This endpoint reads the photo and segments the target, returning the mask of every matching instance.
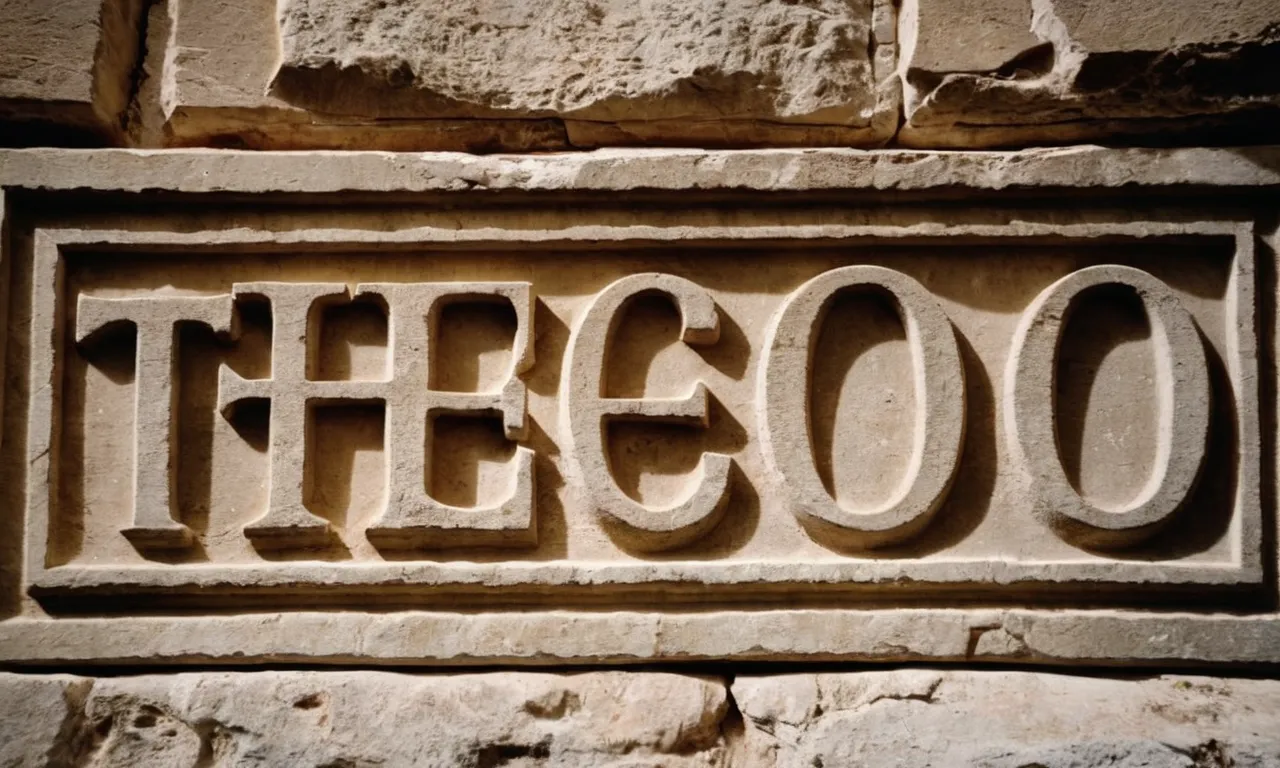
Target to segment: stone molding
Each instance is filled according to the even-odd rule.
[[[1225,148],[1197,147],[1163,149],[1086,146],[998,151],[965,151],[822,149],[718,150],[690,149],[605,149],[584,153],[480,156],[446,152],[400,153],[376,152],[249,152],[207,149],[171,150],[80,150],[46,149],[0,150],[0,171],[6,187],[29,190],[234,194],[376,193],[393,196],[440,192],[684,192],[694,195],[768,192],[787,193],[910,193],[919,200],[1022,190],[1171,190],[1193,191],[1197,188],[1263,188],[1280,186],[1280,147],[1267,145]]]

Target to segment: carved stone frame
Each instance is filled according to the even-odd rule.
[[[284,661],[449,664],[647,662],[690,659],[1032,660],[1045,662],[1280,663],[1280,613],[1233,615],[1111,609],[849,607],[714,609],[699,601],[652,610],[617,610],[631,604],[626,591],[707,594],[706,585],[753,585],[749,598],[789,586],[736,573],[733,565],[671,563],[646,566],[648,586],[637,584],[639,569],[628,565],[501,564],[382,563],[345,568],[337,588],[352,595],[396,579],[415,592],[434,591],[470,599],[486,591],[518,596],[534,570],[544,574],[536,592],[620,586],[617,597],[600,605],[530,599],[527,609],[456,613],[438,609],[358,612],[304,611],[199,616],[123,615],[100,618],[21,616],[0,621],[0,660],[12,663],[150,663]],[[1263,504],[1258,358],[1274,359],[1274,350],[1258,350],[1255,256],[1255,221],[1246,218],[1195,222],[1140,219],[1083,225],[1023,222],[1001,227],[936,228],[928,233],[878,225],[816,225],[792,228],[704,228],[695,239],[836,240],[950,236],[1073,238],[1212,237],[1233,240],[1232,293],[1240,324],[1228,370],[1242,400],[1239,404],[1239,561],[1229,566],[1075,564],[1046,578],[1041,565],[971,563],[972,575],[956,563],[871,561],[811,565],[803,580],[840,591],[841,585],[902,581],[934,587],[971,586],[977,581],[1070,585],[1096,567],[1112,582],[1147,580],[1155,567],[1169,583],[1261,586],[1274,593],[1274,536],[1267,533]],[[224,567],[45,567],[49,497],[57,428],[55,383],[58,378],[61,257],[67,249],[124,250],[169,245],[266,249],[308,242],[310,229],[285,233],[237,231],[213,242],[209,233],[50,230],[36,230],[33,275],[30,428],[26,453],[28,464],[24,587],[37,597],[176,594],[306,582],[309,565],[285,563]],[[427,229],[413,231],[345,233],[347,243],[454,244],[470,235],[469,245],[510,243],[486,233]],[[541,233],[544,246],[565,239],[617,242],[691,239],[660,227],[591,228],[580,232]],[[38,186],[27,171],[10,180],[0,157],[0,184],[6,191]],[[91,183],[128,193],[131,176],[116,182],[96,175]],[[278,193],[308,192],[283,183]],[[317,240],[332,244],[331,233],[314,232]],[[536,242],[540,234],[530,231],[522,242]],[[1047,172],[1040,186],[1053,186]]]

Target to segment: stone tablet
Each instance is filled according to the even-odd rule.
[[[639,662],[685,659],[1013,659],[1036,662],[1280,662],[1273,512],[1274,316],[1276,150],[1084,150],[1006,153],[625,151],[566,157],[1,151],[6,287],[0,655],[8,664],[250,662],[434,664]]]

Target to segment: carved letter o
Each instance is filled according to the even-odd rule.
[[[775,315],[766,339],[758,399],[764,408],[762,449],[780,487],[789,495],[794,514],[807,524],[818,527],[856,547],[870,548],[903,541],[924,528],[946,497],[958,467],[965,430],[965,390],[964,375],[954,330],[946,314],[920,283],[899,271],[877,266],[849,266],[822,273],[796,290]],[[917,407],[911,464],[897,492],[886,502],[872,509],[846,510],[828,493],[814,463],[809,426],[809,385],[814,337],[839,291],[866,287],[887,292],[895,302],[909,340],[913,364]]]
[[[1036,510],[1048,516],[1051,525],[1085,547],[1111,547],[1131,545],[1154,534],[1182,505],[1195,487],[1205,458],[1210,416],[1210,388],[1202,340],[1191,316],[1168,286],[1144,270],[1118,265],[1101,265],[1078,270],[1047,287],[1025,312],[1019,325],[1004,381],[1005,428],[1010,448],[1028,476]],[[1152,475],[1136,500],[1122,509],[1103,509],[1084,500],[1065,475],[1058,448],[1054,401],[1057,358],[1062,332],[1079,297],[1088,290],[1105,285],[1125,286],[1136,292],[1149,319],[1154,344],[1160,404],[1157,451]]]

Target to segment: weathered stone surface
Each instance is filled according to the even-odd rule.
[[[654,672],[597,672],[569,675],[504,672],[452,675],[285,671],[175,674],[101,678],[0,674],[0,764],[17,767],[54,765],[129,766],[244,765],[337,766],[644,766],[754,768],[805,766],[950,766],[1080,768],[1104,765],[1177,767],[1228,766],[1267,768],[1280,765],[1280,681],[1197,676],[1092,677],[1005,671],[909,670],[735,677],[729,687],[720,679]]]
[[[265,194],[276,193],[369,195],[469,193],[463,200],[477,200],[498,194],[531,193],[721,194],[792,193],[906,194],[921,200],[1004,193],[1117,195],[1165,190],[1191,195],[1206,188],[1237,188],[1259,193],[1280,187],[1280,147],[1122,149],[1083,146],[1005,151],[938,152],[911,150],[780,149],[751,151],[612,149],[567,154],[475,156],[453,153],[394,154],[374,152],[338,153],[113,150],[78,152],[52,149],[0,150],[0,183],[10,187],[55,192],[91,191],[135,194],[155,190],[189,193]]]
[[[206,146],[275,149],[309,148],[406,150],[513,151],[569,149],[563,124],[548,120],[457,120],[443,119],[374,121],[309,112],[266,94],[279,62],[280,49],[275,0],[164,0],[150,6],[144,74],[138,98],[139,118],[132,127],[132,140],[139,146]]]
[[[903,670],[882,672],[815,674],[735,678],[731,689],[746,726],[741,764],[753,766],[954,766],[1072,768],[1090,766],[1259,766],[1280,766],[1280,685],[1277,681],[1167,676],[1138,679],[1114,679],[1031,673]]]
[[[619,144],[752,146],[821,144],[876,145],[888,141],[896,127],[898,96],[889,1],[812,0],[797,4],[778,0],[669,2],[643,7],[630,3],[529,2],[487,3],[459,0],[442,3],[301,0],[278,5],[274,0],[168,0],[152,10],[139,142],[184,146],[205,144],[267,148],[441,149],[527,151]]]
[[[841,146],[991,147],[1079,141],[1245,143],[1265,142],[1280,126],[1280,92],[1271,73],[1280,68],[1280,16],[1271,0],[1223,0],[1214,3],[1104,0],[910,0],[790,0],[602,1],[230,0],[77,0],[52,4],[6,0],[0,50],[0,127],[9,143],[122,142],[148,147],[509,151],[555,151],[629,145],[728,147]],[[140,30],[145,32],[145,61],[138,67]]]
[[[1260,300],[1273,251],[1274,152],[1092,150],[967,155],[897,152],[617,152],[554,158],[371,155],[16,151],[0,154],[10,214],[3,493],[6,582],[0,650],[12,663],[278,660],[330,663],[571,663],[696,658],[1275,662],[1280,651],[1268,580],[1260,385],[1270,374]],[[1086,181],[1124,193],[1114,197],[1058,197]],[[832,204],[833,193],[894,192],[867,205]]]
[[[472,0],[453,0],[425,5],[407,0],[289,0],[280,7],[283,60],[272,87],[275,94],[324,112],[374,117],[471,116],[558,116],[600,121],[750,118],[865,127],[876,110],[876,91],[869,51],[872,41],[870,0],[811,0],[797,4],[772,0],[631,3],[621,2],[582,3],[571,0],[483,3]]]
[[[207,765],[320,766],[596,766],[609,765],[686,767],[724,765],[726,742],[720,728],[728,707],[722,682],[672,674],[603,672],[572,675],[505,673],[430,677],[372,672],[329,673],[266,672],[233,674],[187,674],[93,679],[0,674],[0,762],[7,766],[81,765],[126,767]]]
[[[21,766],[52,766],[71,765],[89,738],[84,725],[84,705],[92,685],[92,680],[64,675],[37,676],[29,677],[0,673],[0,765],[10,768]]]
[[[898,138],[903,144],[918,146],[991,146],[1074,141],[1165,133],[1211,137],[1256,140],[1274,132],[1280,107],[1280,86],[1273,74],[1280,66],[1280,11],[1271,0],[1229,0],[1209,4],[1194,2],[1083,0],[909,0],[900,11],[905,122]]]
[[[114,144],[121,139],[138,52],[143,0],[0,0],[0,141],[42,144],[70,141]]]

